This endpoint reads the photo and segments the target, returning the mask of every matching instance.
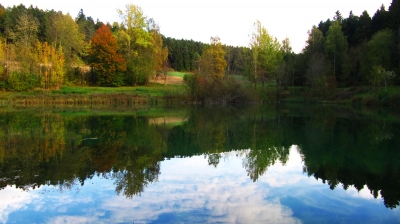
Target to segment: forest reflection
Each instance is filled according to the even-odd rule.
[[[62,190],[67,190],[82,184],[97,175],[114,181],[116,193],[131,198],[142,193],[149,184],[158,181],[161,162],[166,159],[203,155],[210,166],[218,167],[219,162],[228,153],[234,151],[237,156],[242,158],[242,165],[251,181],[256,181],[267,171],[270,166],[278,162],[285,164],[288,159],[291,145],[297,145],[304,164],[303,170],[308,176],[323,180],[332,190],[341,184],[345,190],[352,185],[358,190],[367,187],[375,197],[381,195],[387,208],[394,208],[399,205],[400,195],[400,151],[398,150],[400,117],[390,114],[354,111],[348,108],[308,107],[251,106],[243,108],[223,107],[190,107],[182,109],[166,110],[163,116],[159,116],[145,113],[119,114],[106,114],[102,115],[41,112],[2,113],[0,119],[0,189],[12,185],[27,190],[45,185],[53,185]]]

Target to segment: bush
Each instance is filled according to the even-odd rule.
[[[214,78],[205,78],[200,75],[197,74],[193,75],[184,75],[184,81],[188,88],[189,96],[191,101],[195,101],[215,103],[232,103],[248,101],[254,100],[254,93],[250,90],[246,90],[239,84],[233,79],[229,77],[225,77],[222,79]]]
[[[10,91],[14,91],[19,92],[32,90],[36,87],[37,87],[39,83],[39,79],[38,76],[30,74],[26,74],[15,72],[10,74],[7,78],[6,85],[5,85],[7,90]]]

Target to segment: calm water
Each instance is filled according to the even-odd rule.
[[[334,107],[271,106],[265,105],[242,108],[222,107],[197,108],[193,107],[167,109],[157,108],[146,110],[85,111],[73,110],[6,112],[0,113],[0,223],[215,223],[400,223],[400,115],[388,112]]]

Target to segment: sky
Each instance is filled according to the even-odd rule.
[[[34,0],[2,0],[1,4],[6,7],[21,3],[28,7],[32,5],[42,9],[51,9],[68,13],[74,18],[82,8],[85,15],[104,22],[120,21],[117,14],[116,9],[123,9],[126,4],[134,4],[140,6],[147,17],[152,18],[160,25],[162,34],[166,36],[181,39],[189,39],[209,43],[211,36],[218,36],[223,44],[235,46],[248,46],[252,25],[258,19],[271,35],[281,40],[289,37],[294,52],[299,53],[303,49],[307,36],[307,31],[311,29],[313,25],[317,25],[321,20],[332,19],[338,9],[346,19],[351,11],[356,15],[360,15],[365,9],[372,16],[382,4],[388,9],[392,0],[367,0],[363,1],[355,0],[305,0],[301,1],[297,0],[264,1],[256,0],[232,0],[228,1],[216,0],[189,1],[177,0],[131,0],[95,1],[74,0],[62,1]]]
[[[149,183],[140,196],[135,196],[131,199],[115,193],[115,180],[102,178],[102,175],[96,175],[92,178],[86,180],[82,187],[78,181],[70,190],[60,191],[57,187],[45,186],[25,192],[11,185],[0,191],[0,223],[24,223],[28,222],[43,223],[172,223],[180,222],[191,223],[299,223],[303,221],[312,223],[311,218],[324,222],[329,220],[335,223],[361,223],[365,222],[376,223],[400,223],[400,208],[389,209],[384,206],[381,198],[375,199],[366,187],[359,192],[351,185],[347,191],[340,185],[334,190],[330,190],[329,185],[303,173],[303,162],[297,146],[291,146],[288,162],[284,165],[278,162],[270,166],[264,174],[255,183],[251,180],[243,166],[243,157],[235,155],[245,152],[225,152],[217,167],[210,166],[203,155],[186,158],[175,158],[161,162],[158,182]]]

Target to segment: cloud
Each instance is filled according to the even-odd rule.
[[[362,204],[372,201],[368,190],[363,190],[359,192],[352,188],[347,191],[340,188],[331,191],[328,186],[320,181],[303,175],[301,158],[294,145],[291,149],[288,162],[284,165],[277,163],[269,168],[263,176],[255,183],[248,177],[245,169],[242,165],[243,159],[236,156],[235,152],[227,153],[226,158],[221,160],[217,167],[210,166],[204,156],[195,156],[190,158],[165,160],[161,164],[161,174],[158,182],[149,184],[141,195],[129,199],[115,194],[114,180],[96,176],[85,184],[79,192],[72,191],[57,192],[54,187],[43,187],[40,191],[22,192],[13,188],[7,188],[0,192],[0,197],[5,199],[0,202],[0,222],[7,222],[8,215],[14,211],[31,209],[45,213],[50,218],[46,220],[50,223],[93,223],[128,222],[132,223],[169,222],[178,221],[182,222],[261,223],[301,223],[299,219],[293,216],[304,212],[302,208],[313,208],[331,215],[341,214],[347,217],[351,217],[354,211],[358,211],[383,207],[381,200],[377,200],[372,204]],[[46,191],[43,198],[39,193]],[[357,200],[349,200],[350,196]],[[382,213],[378,218],[388,213]]]
[[[59,217],[55,217],[48,220],[47,223],[56,224],[72,223],[76,224],[83,223],[103,223],[95,217],[91,217],[75,216],[57,216]]]
[[[14,211],[26,208],[27,204],[31,203],[34,199],[36,200],[39,196],[30,193],[14,187],[7,186],[4,190],[0,190],[0,223],[7,223],[8,218],[9,214],[13,212]]]
[[[266,183],[260,182],[255,184],[247,177],[246,172],[242,166],[242,158],[231,157],[224,162],[220,162],[217,169],[209,165],[202,155],[188,159],[173,159],[163,162],[161,170],[162,174],[158,183],[150,185],[140,197],[136,197],[131,200],[116,196],[102,204],[102,209],[112,211],[112,220],[119,222],[124,222],[128,220],[134,220],[134,222],[149,222],[159,220],[164,214],[173,214],[177,215],[182,214],[200,214],[204,222],[216,222],[229,223],[233,222],[242,223],[257,223],[261,222],[280,223],[300,223],[298,219],[294,218],[291,209],[280,204],[280,201],[275,198],[268,198],[269,189]]]

